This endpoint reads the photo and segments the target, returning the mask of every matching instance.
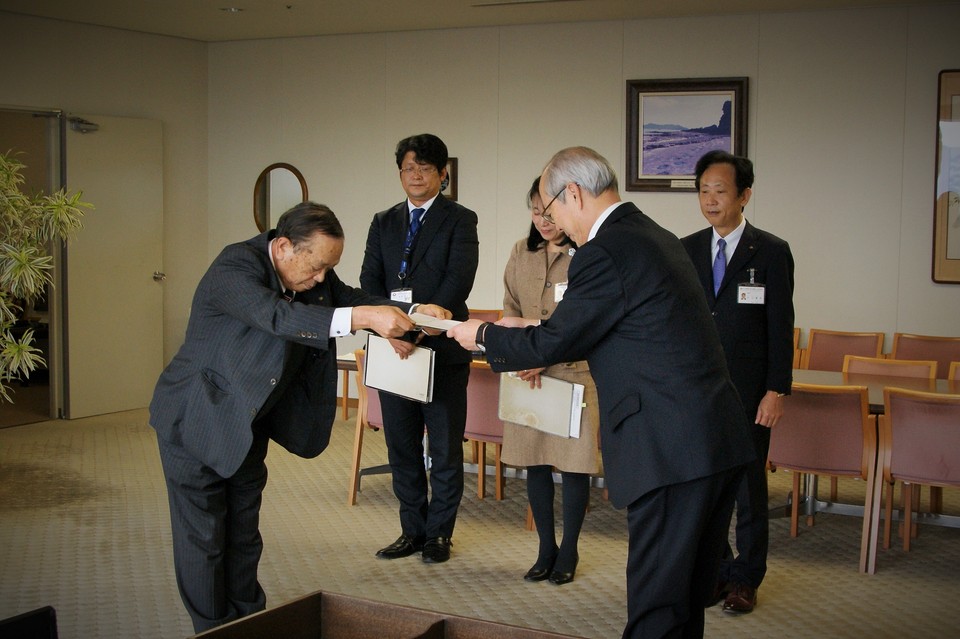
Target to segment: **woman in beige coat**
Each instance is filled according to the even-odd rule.
[[[521,425],[505,422],[502,455],[503,463],[527,468],[527,492],[539,538],[538,559],[523,579],[530,581],[548,580],[557,585],[572,582],[579,559],[577,545],[589,498],[590,475],[599,471],[597,431],[599,421],[596,389],[585,360],[518,372],[519,376],[533,387],[540,387],[540,374],[584,385],[585,408],[582,412],[580,437],[564,438]],[[518,325],[549,319],[566,288],[568,266],[576,249],[575,245],[555,224],[544,219],[538,177],[526,197],[532,221],[528,237],[517,242],[512,251],[504,273],[504,318],[522,318],[527,321],[504,319],[500,323]],[[553,467],[560,471],[562,479],[562,506],[563,536],[558,548],[555,536]]]

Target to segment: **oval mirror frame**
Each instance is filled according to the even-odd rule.
[[[308,190],[306,182],[301,172],[294,166],[288,163],[279,162],[269,165],[259,175],[255,184],[253,202],[253,214],[255,223],[259,231],[263,232],[271,228],[270,217],[270,176],[273,171],[283,169],[293,174],[300,186],[303,202],[308,200]]]

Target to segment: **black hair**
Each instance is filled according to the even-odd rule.
[[[535,252],[546,242],[540,233],[535,224],[531,221],[530,227],[526,244],[528,251]],[[539,196],[540,177],[537,177],[533,182],[526,196],[526,201],[528,209],[532,209],[533,201],[534,196]],[[561,245],[570,245],[574,248],[578,248],[576,244],[569,236],[565,234],[565,238]]]
[[[323,204],[308,201],[296,205],[281,215],[277,223],[276,230],[276,236],[289,238],[295,249],[301,242],[308,241],[318,232],[329,237],[340,239],[344,238],[344,231],[339,221],[331,209]]]
[[[746,189],[752,187],[754,180],[754,171],[752,161],[745,157],[737,156],[721,150],[715,150],[705,153],[697,162],[695,168],[695,186],[699,191],[702,174],[712,165],[724,163],[732,165],[735,171],[735,180],[739,196]]]
[[[443,141],[435,135],[425,133],[406,138],[400,141],[396,148],[396,161],[398,168],[402,168],[402,162],[407,153],[413,151],[417,163],[426,163],[434,166],[439,173],[446,167],[448,160],[448,150]]]

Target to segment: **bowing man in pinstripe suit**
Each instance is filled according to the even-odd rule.
[[[262,546],[258,523],[261,497],[267,478],[265,458],[270,438],[298,456],[315,457],[327,446],[336,409],[336,337],[360,329],[371,329],[384,336],[400,336],[414,326],[405,313],[410,305],[372,296],[341,282],[334,271],[343,251],[343,230],[332,210],[308,201],[284,213],[275,229],[223,249],[197,286],[184,344],[159,378],[150,407],[151,425],[155,428],[168,491],[177,584],[197,633],[265,608],[265,594],[256,577]],[[418,311],[442,317],[450,314],[435,306],[421,305]]]

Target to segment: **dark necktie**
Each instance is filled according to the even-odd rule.
[[[424,208],[415,208],[410,211],[411,215],[410,222],[405,240],[399,274],[400,280],[405,280],[409,263],[413,248],[413,244],[417,233],[422,223],[422,218],[425,212]]]
[[[726,243],[723,238],[719,239],[717,244],[718,250],[713,266],[713,279],[715,296],[717,295],[725,273],[726,265],[725,249]]]
[[[411,239],[416,235],[421,225],[423,216],[426,210],[422,208],[416,208],[411,211],[411,217],[409,230],[408,234]]]

